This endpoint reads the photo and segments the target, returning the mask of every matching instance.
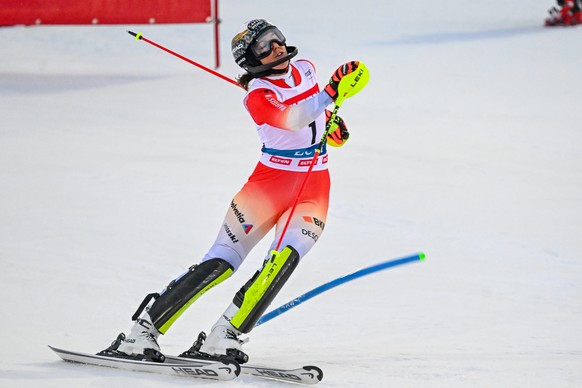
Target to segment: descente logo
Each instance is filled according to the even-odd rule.
[[[317,241],[319,237],[317,234],[309,230],[303,229],[302,230],[302,234],[307,236],[311,238],[315,241]]]

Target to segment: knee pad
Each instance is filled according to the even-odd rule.
[[[238,311],[230,319],[230,323],[242,333],[246,333],[250,332],[297,266],[300,258],[298,253],[292,246],[287,246],[281,252],[273,251],[270,259],[266,260],[261,270],[256,272],[254,276],[247,282],[235,296],[233,303],[238,307]]]

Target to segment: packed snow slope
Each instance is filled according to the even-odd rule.
[[[338,65],[355,58],[366,63],[372,75],[368,86],[339,110],[353,134],[346,147],[331,150],[332,200],[325,232],[273,304],[279,305],[323,283],[363,267],[420,251],[426,252],[428,260],[377,273],[327,292],[254,330],[246,348],[253,362],[278,366],[316,364],[324,369],[323,387],[578,387],[582,385],[582,116],[581,104],[582,28],[542,28],[549,1],[398,1],[270,2],[222,0],[220,5],[222,72],[232,78],[241,72],[232,62],[228,43],[246,19],[267,18],[279,26],[300,55],[315,63],[322,86]],[[46,345],[95,352],[109,345],[119,332],[129,330],[131,316],[146,294],[157,291],[201,258],[216,236],[230,200],[252,171],[261,148],[252,123],[242,104],[242,90],[126,34],[128,28],[210,67],[213,63],[212,28],[208,25],[154,25],[150,26],[48,26],[0,28],[0,290],[2,296],[0,378],[1,387],[143,387],[216,386],[208,382],[71,365],[59,361]],[[175,354],[189,347],[199,331],[208,330],[241,286],[262,263],[269,240],[256,247],[238,273],[195,303],[159,342],[166,353]],[[287,385],[242,377],[236,387]]]

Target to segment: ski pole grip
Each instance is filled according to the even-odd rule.
[[[338,86],[338,96],[335,103],[337,107],[337,105],[341,105],[343,99],[348,98],[353,96],[362,90],[367,84],[369,80],[369,72],[367,68],[363,62],[359,61],[357,68],[351,73],[345,75],[341,80]]]

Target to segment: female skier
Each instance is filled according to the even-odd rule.
[[[294,270],[300,259],[306,255],[321,235],[325,225],[328,208],[330,180],[327,168],[328,156],[324,147],[300,195],[297,196],[323,134],[330,114],[325,110],[337,97],[339,84],[344,76],[357,68],[359,62],[348,62],[336,70],[323,91],[319,90],[314,65],[306,60],[290,61],[297,53],[297,48],[286,45],[286,39],[278,28],[264,19],[251,20],[232,40],[232,52],[236,63],[246,71],[237,81],[247,90],[244,104],[255,123],[258,134],[263,145],[259,161],[247,182],[231,201],[215,242],[204,256],[202,261],[174,280],[159,294],[149,294],[132,318],[135,322],[129,335],[120,334],[111,346],[99,354],[155,361],[165,360],[157,342],[158,334],[165,334],[170,327],[191,304],[209,289],[225,280],[236,271],[252,249],[272,228],[276,228],[275,238],[261,269],[237,292],[231,304],[213,326],[207,339],[202,332],[194,345],[184,356],[213,359],[226,359],[244,363],[249,357],[240,349],[243,342],[239,336],[250,332],[258,320]],[[343,146],[349,135],[343,120],[336,116],[326,142],[334,146]]]

